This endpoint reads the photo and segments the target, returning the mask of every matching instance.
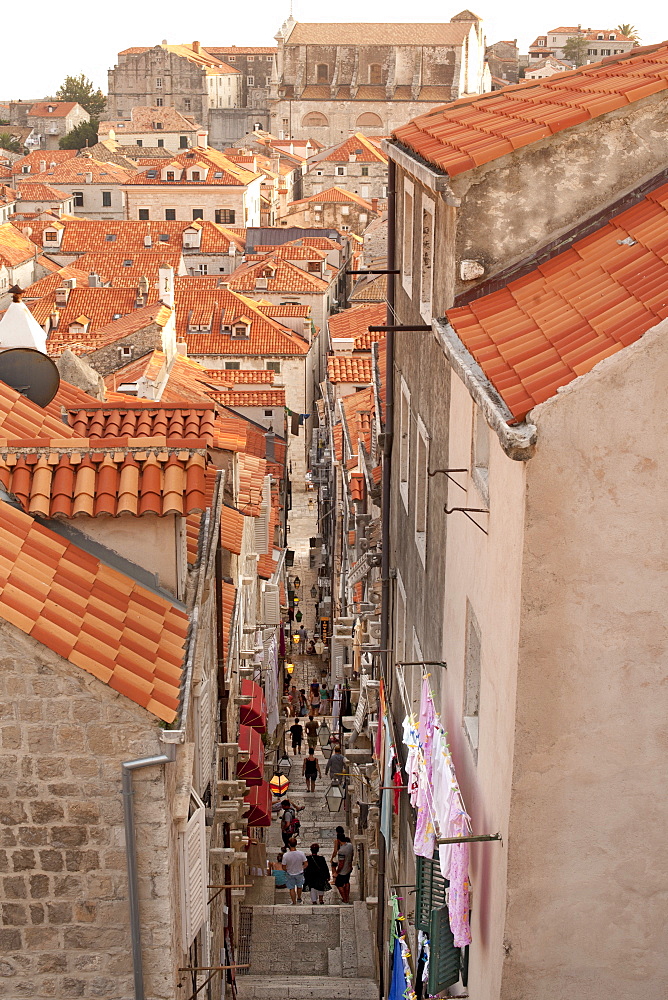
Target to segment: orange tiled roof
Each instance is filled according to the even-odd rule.
[[[27,180],[16,180],[16,184],[21,202],[22,201],[62,202],[68,200],[72,195],[62,192],[46,184],[35,181],[30,181],[30,175],[27,175]]]
[[[308,159],[311,163],[331,161],[348,163],[351,155],[356,155],[356,162],[372,162],[387,163],[387,156],[361,132],[357,132],[341,143],[327,150],[323,153],[319,153]]]
[[[539,81],[531,81],[505,87],[502,91],[463,98],[416,118],[395,130],[393,136],[400,144],[451,175],[459,174],[564,130],[629,105],[643,98],[668,88],[668,42],[642,48]]]
[[[40,171],[40,165],[44,162],[48,166],[52,164],[57,164],[67,160],[75,158],[78,154],[77,150],[59,150],[35,150],[14,161],[12,165],[12,173],[17,174],[23,180],[27,180],[29,176],[33,175]],[[27,166],[31,169],[25,174],[23,170]]]
[[[186,341],[190,355],[240,355],[260,357],[266,355],[305,355],[308,351],[308,345],[305,340],[261,311],[256,302],[240,295],[229,289],[197,284],[199,279],[194,279],[185,287],[183,282],[177,282],[176,300],[177,314],[177,340]],[[222,331],[222,325],[232,325],[244,315],[251,320],[249,338],[238,338]],[[210,332],[188,332],[189,323],[195,315],[201,317],[204,323],[208,324]]]
[[[321,262],[326,259],[327,252],[321,249],[292,242],[277,246],[265,245],[257,245],[253,247],[253,253],[247,253],[246,261],[253,261],[271,256],[290,260],[309,260]]]
[[[133,438],[164,437],[168,443],[173,439],[199,439],[208,444],[212,443],[215,423],[215,411],[213,405],[178,407],[166,403],[149,401],[151,405],[135,407],[131,402],[126,406],[90,402],[82,407],[68,408],[68,422],[77,436],[100,440],[126,437]]]
[[[60,419],[60,415],[47,408],[41,408],[0,380],[0,443],[16,439],[53,438],[72,439],[75,435],[69,426]]]
[[[62,267],[57,266],[57,270],[40,279],[27,287],[24,292],[23,297],[23,301],[35,300],[43,298],[48,295],[52,295],[57,288],[61,287],[65,278],[74,278],[77,282],[86,285],[88,280],[88,272],[84,271],[73,265]]]
[[[372,368],[370,355],[336,354],[327,358],[328,376],[331,383],[360,383],[367,384],[371,382]]]
[[[349,300],[354,303],[367,302],[379,302],[386,303],[387,299],[387,275],[375,275],[368,277],[362,277],[356,282],[350,295]]]
[[[217,402],[230,407],[284,407],[286,399],[284,389],[256,389],[252,387],[242,387],[235,390],[228,390],[210,393],[212,397]]]
[[[115,317],[126,316],[135,310],[136,292],[135,288],[91,287],[77,287],[71,289],[66,306],[58,310],[59,324],[57,328],[50,331],[47,341],[47,349],[50,355],[59,356],[66,347],[76,343],[90,344],[90,349],[94,349],[93,335],[99,330],[109,325]],[[49,319],[55,308],[55,293],[29,303],[29,307],[38,323],[43,326]],[[87,333],[69,333],[69,326],[79,320],[84,315],[89,321]],[[158,301],[158,291],[149,287],[148,296],[149,304]]]
[[[76,261],[76,267],[88,274],[92,272],[101,276],[105,282],[109,282],[114,287],[137,287],[137,281],[143,275],[153,282],[157,281],[159,268],[165,264],[173,267],[175,274],[178,274],[182,259],[182,249],[171,246],[149,250],[140,250],[130,253],[114,249],[83,254]]]
[[[101,121],[98,128],[98,134],[107,134],[111,128],[122,134],[146,133],[159,131],[163,134],[171,132],[197,132],[199,127],[172,107],[134,106],[131,110],[131,120],[119,119]],[[160,128],[155,127],[160,123]]]
[[[84,438],[66,440],[64,449],[62,439],[42,443],[9,441],[0,454],[0,481],[17,499],[29,514],[68,519],[83,514],[90,517],[155,514],[159,516],[175,513],[181,515],[204,509],[204,476],[205,458],[200,439],[179,440],[156,436],[137,438],[122,437],[106,439],[98,445]]]
[[[257,302],[261,311],[270,316],[277,317],[310,318],[311,314],[311,306],[307,304],[301,305],[290,303],[273,304],[269,303]]]
[[[171,309],[159,301],[146,306],[137,308],[131,313],[116,320],[105,326],[99,328],[86,346],[85,353],[92,352],[153,324],[163,328],[171,316]]]
[[[256,290],[256,277],[266,277],[267,283],[266,292],[283,293],[310,294],[323,293],[329,288],[329,283],[318,275],[310,273],[282,256],[273,254],[244,263],[227,279],[227,283],[232,290],[240,292],[251,292]]]
[[[36,257],[34,245],[30,239],[22,233],[10,222],[0,224],[0,263],[13,267]]]
[[[250,516],[259,516],[263,497],[263,488],[266,469],[266,459],[241,451],[238,455],[238,475],[239,481],[237,502],[241,512]]]
[[[290,205],[296,205],[310,203],[354,203],[363,208],[368,212],[373,211],[373,207],[371,203],[355,193],[348,191],[336,186],[333,186],[320,193],[290,203]]]
[[[234,508],[223,504],[221,511],[221,539],[223,547],[230,552],[240,555],[241,551],[244,523],[244,515]]]
[[[262,369],[248,370],[205,369],[205,373],[206,381],[214,385],[219,383],[223,383],[229,386],[237,384],[272,384],[275,379],[276,373],[271,370]]]
[[[91,173],[91,183],[100,184],[117,184],[128,183],[131,174],[114,163],[98,161],[90,157],[79,157],[62,161],[53,165],[49,163],[48,153],[45,152],[47,167],[45,172],[34,174],[35,179],[47,184],[87,184],[86,175]],[[13,171],[16,175],[16,164]]]
[[[77,107],[77,102],[66,102],[55,101],[51,102],[40,102],[33,104],[28,112],[28,117],[65,117],[73,110]]]
[[[58,252],[62,254],[86,254],[98,251],[114,251],[129,254],[151,250],[158,252],[169,248],[181,250],[183,246],[183,233],[185,229],[197,228],[201,233],[200,252],[205,253],[227,253],[231,241],[241,252],[245,247],[245,230],[228,227],[202,220],[195,223],[180,221],[158,222],[126,220],[92,220],[72,218],[58,221],[64,232]],[[32,239],[41,249],[43,229],[51,227],[50,223],[31,223]],[[151,240],[151,248],[146,247],[145,241],[148,236]]]
[[[591,370],[596,363],[638,340],[649,328],[668,316],[668,185],[663,185],[643,198],[637,205],[611,218],[607,224],[502,289],[447,312],[448,321],[503,398],[515,419],[522,419],[532,407],[554,395],[558,388]]]
[[[364,475],[361,473],[354,473],[350,475],[350,494],[352,502],[363,502],[365,494],[365,486]]]
[[[158,596],[33,520],[30,516],[4,503],[0,508],[0,617],[169,724],[177,717],[185,641],[188,627],[188,616],[165,598]]]
[[[259,175],[234,162],[215,149],[208,147],[206,149],[194,148],[175,156],[170,160],[161,161],[157,167],[139,171],[128,179],[127,183],[133,185],[162,185],[170,188],[180,184],[200,186],[205,185],[245,186]],[[163,170],[171,170],[176,174],[182,171],[182,175],[170,181],[163,180],[161,174]],[[194,167],[200,172],[201,180],[188,180],[186,170]],[[147,171],[157,175],[150,178]]]
[[[373,388],[369,387],[344,397],[341,404],[352,446],[353,454],[357,454],[359,439],[369,453],[371,445],[371,415],[374,409]]]
[[[192,511],[185,518],[187,560],[189,565],[195,564],[198,556],[203,513],[202,511]],[[212,505],[218,469],[208,465],[204,472],[205,485],[204,490],[204,503],[206,508],[210,508]]]

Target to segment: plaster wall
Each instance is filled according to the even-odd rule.
[[[89,219],[99,220],[118,219],[122,220],[126,218],[126,199],[123,189],[117,183],[95,184],[88,184],[83,181],[75,183],[54,182],[55,190],[61,190],[68,196],[73,196],[75,191],[83,194],[83,205],[78,206],[74,203],[73,211],[74,215]],[[103,192],[111,194],[111,204],[107,206],[103,205]]]
[[[478,260],[486,269],[485,280],[502,268],[527,257],[538,248],[577,225],[642,182],[666,168],[665,145],[668,126],[668,95],[662,92],[578,126],[572,127],[454,178],[450,182],[453,192],[463,202],[457,212],[457,238],[451,265],[456,286],[455,294],[471,290],[475,283],[460,281],[454,272],[462,259]]]
[[[513,801],[509,828],[507,956],[501,994],[502,1000],[526,996],[541,1000],[575,991],[585,1000],[602,1000],[615,992],[634,1000],[662,997],[668,977],[668,953],[665,947],[666,826],[668,821],[665,792],[665,688],[667,665],[666,498],[668,483],[665,461],[665,374],[668,367],[668,324],[664,321],[635,344],[601,363],[532,412],[538,429],[538,449],[527,470],[527,507],[524,545]]]
[[[288,207],[288,213],[279,220],[279,225],[301,226],[307,228],[319,227],[340,229],[346,227],[357,235],[361,235],[371,219],[375,217],[375,213],[360,206],[353,202],[346,204],[338,202],[297,202]],[[316,209],[316,204],[321,206]]]
[[[180,517],[170,514],[160,517],[150,514],[140,517],[128,516],[92,518],[80,516],[72,521],[73,525],[93,540],[116,552],[124,558],[141,567],[150,567],[150,571],[156,574],[159,586],[182,600],[185,581],[181,579],[183,565],[183,530]]]
[[[448,516],[445,573],[443,583],[443,656],[448,668],[441,671],[441,711],[464,801],[475,833],[501,833],[503,841],[476,845],[471,848],[472,912],[472,943],[469,959],[469,992],[479,1000],[499,998],[502,967],[509,818],[515,725],[515,703],[524,525],[525,463],[511,461],[502,450],[495,433],[483,423],[489,449],[488,490],[477,475],[457,473],[452,477],[465,488],[465,492],[451,483],[448,489],[448,507],[488,508],[491,514],[471,515],[489,532],[487,536],[458,511]],[[476,408],[467,389],[454,372],[450,375],[449,468],[472,469]],[[465,727],[465,669],[468,619],[473,611],[480,635],[480,682],[477,750]]]
[[[259,224],[259,187],[257,193],[257,215],[253,207],[254,198],[247,201],[246,188],[217,185],[197,185],[165,184],[133,185],[125,189],[127,198],[127,217],[136,221],[139,217],[139,209],[148,209],[150,220],[164,220],[168,209],[175,211],[177,221],[193,221],[193,210],[202,209],[204,221],[215,222],[215,210],[226,209],[235,211],[235,225],[245,225],[245,208],[249,210],[248,225]]]
[[[150,147],[157,147],[161,146],[178,154],[189,147],[197,147],[197,130],[185,126],[182,131],[178,132],[163,130],[151,130],[146,132],[132,131],[122,128],[110,129],[109,134],[99,136],[100,140],[111,138],[116,140],[120,147],[139,145]],[[160,114],[158,110],[156,117]]]

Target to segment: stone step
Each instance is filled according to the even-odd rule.
[[[236,982],[239,1000],[316,1000],[377,1000],[378,988],[373,979],[354,979],[324,976],[250,976],[237,976]],[[305,952],[305,965],[309,961]]]

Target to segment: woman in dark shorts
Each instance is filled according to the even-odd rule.
[[[308,755],[304,758],[303,765],[303,775],[306,780],[306,792],[315,792],[315,782],[317,777],[321,777],[320,765],[318,760],[315,755],[315,751],[313,747],[309,747]]]

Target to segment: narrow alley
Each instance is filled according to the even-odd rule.
[[[367,902],[360,898],[355,862],[351,879],[351,905],[344,906],[334,885],[334,873],[323,905],[312,905],[306,888],[300,905],[292,906],[287,888],[275,888],[274,876],[247,876],[254,884],[247,892],[241,911],[239,961],[250,966],[236,977],[239,1000],[269,1000],[278,997],[288,1000],[371,1000],[379,995],[374,976],[373,939]],[[298,846],[308,857],[311,844],[317,843],[331,870],[336,826],[345,822],[344,813],[330,813],[324,795],[331,781],[326,774],[326,759],[319,744],[315,749],[321,772],[314,793],[307,793],[301,766],[308,747],[305,738],[299,755],[293,754],[287,722],[284,742],[291,764],[287,797],[301,807]],[[306,468],[299,446],[292,456],[292,509],[290,513],[288,544],[294,552],[293,576],[300,579],[302,621],[312,637],[315,619],[315,602],[310,589],[317,581],[317,570],[309,569],[309,538],[317,532],[317,504],[305,476]],[[292,684],[307,691],[313,678],[330,678],[327,651],[322,657],[291,654],[294,669]],[[275,861],[282,845],[279,814],[275,811],[272,826],[266,830],[266,855],[269,862]],[[332,728],[331,714],[318,719]]]

